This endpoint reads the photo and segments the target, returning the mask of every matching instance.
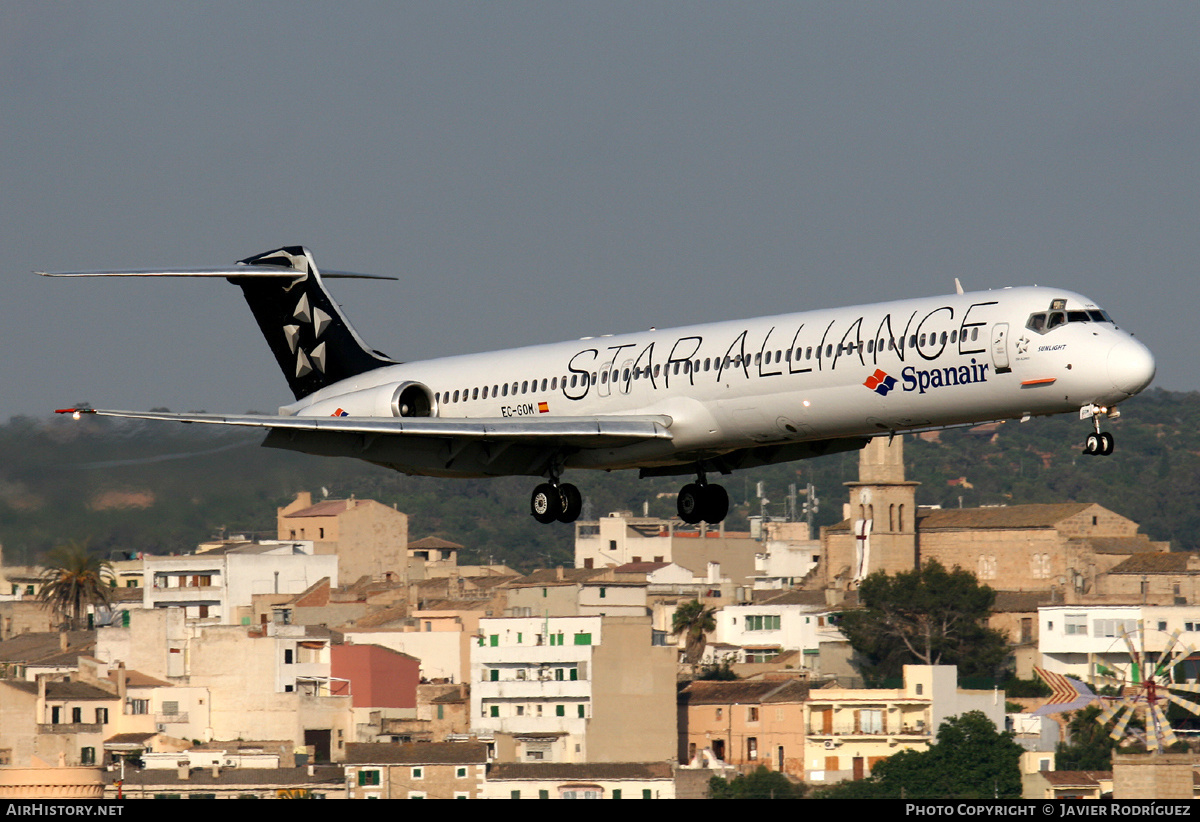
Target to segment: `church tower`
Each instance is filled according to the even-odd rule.
[[[870,573],[881,570],[890,574],[917,568],[916,509],[915,494],[918,483],[905,480],[903,457],[903,436],[873,438],[860,452],[859,481],[845,483],[850,492],[847,518],[850,532],[847,539],[844,531],[829,530],[825,551],[829,559],[828,571],[840,577],[835,584],[853,588]]]

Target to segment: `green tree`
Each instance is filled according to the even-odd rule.
[[[995,591],[985,585],[980,585],[973,574],[958,568],[948,571],[936,561],[929,561],[916,570],[890,575],[878,571],[865,578],[859,589],[860,609],[842,613],[839,625],[852,646],[866,661],[871,673],[878,677],[901,676],[903,664],[958,665],[960,676],[995,676],[1008,656],[1007,642],[1001,633],[986,627],[986,621],[995,598]]]
[[[1117,747],[1117,741],[1112,739],[1110,734],[1115,724],[1115,720],[1103,725],[1097,721],[1102,709],[1097,705],[1089,705],[1081,710],[1073,712],[1067,724],[1068,741],[1057,743],[1055,751],[1055,769],[1066,771],[1087,770],[1112,770],[1112,753]]]
[[[816,794],[816,798],[856,798],[967,799],[1020,798],[1022,789],[1019,762],[1023,750],[1013,739],[1013,733],[999,731],[983,712],[973,711],[948,720],[939,727],[935,744],[925,751],[903,751],[875,765],[871,777],[864,780],[841,783]]]
[[[111,590],[116,578],[111,564],[88,550],[86,543],[73,541],[62,544],[51,550],[47,557],[46,569],[42,575],[42,585],[37,599],[56,613],[62,624],[71,630],[79,630],[89,606],[107,606],[111,601]]]
[[[685,639],[685,661],[694,665],[702,658],[707,642],[707,634],[716,629],[715,608],[707,608],[697,600],[679,604],[673,617],[672,634],[676,636],[683,635]]]
[[[760,765],[752,774],[740,774],[731,781],[720,777],[712,777],[709,782],[709,796],[714,799],[802,799],[808,789],[801,783],[794,783],[783,774]]]

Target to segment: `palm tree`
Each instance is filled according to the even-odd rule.
[[[685,638],[685,662],[694,665],[702,658],[707,642],[707,634],[716,629],[714,614],[716,609],[706,607],[696,599],[679,605],[673,617],[672,634],[678,636],[682,634]]]
[[[71,541],[58,546],[51,550],[47,556],[47,566],[42,575],[42,585],[37,598],[44,606],[52,609],[69,629],[77,630],[89,606],[107,606],[111,601],[111,590],[116,578],[111,564],[88,551],[86,543]]]

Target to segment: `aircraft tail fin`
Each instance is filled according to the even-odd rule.
[[[301,399],[331,384],[396,362],[365,344],[328,293],[310,252],[302,246],[288,246],[248,258],[233,266],[190,269],[37,273],[51,277],[222,277],[239,286],[296,399]],[[338,271],[324,274],[332,278],[395,279]]]
[[[247,270],[245,275],[229,274],[229,281],[239,286],[296,399],[300,399],[328,385],[377,368],[395,364],[393,360],[366,345],[330,296],[308,249],[290,245],[239,261]],[[295,278],[282,278],[277,275],[262,276],[254,270],[260,267],[291,269],[296,272]],[[366,276],[337,272],[330,275],[347,277]]]

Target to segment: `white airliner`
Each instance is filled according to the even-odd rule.
[[[72,408],[61,412],[266,428],[263,445],[321,455],[354,457],[410,474],[449,477],[520,475],[545,477],[532,493],[531,512],[539,522],[573,522],[581,512],[581,492],[560,480],[566,468],[640,469],[640,476],[696,476],[678,494],[678,514],[687,523],[720,523],[728,512],[728,494],[707,475],[861,448],[870,437],[1069,412],[1092,421],[1084,453],[1105,456],[1113,451],[1113,436],[1101,430],[1100,418],[1116,416],[1115,405],[1145,389],[1156,373],[1152,353],[1085,296],[1050,287],[1028,287],[909,300],[650,331],[409,363],[399,363],[365,345],[333,302],[307,248],[287,246],[220,269],[60,273],[45,276],[219,276],[239,285],[296,398],[275,416],[179,414]],[[325,277],[366,276],[327,271]]]

